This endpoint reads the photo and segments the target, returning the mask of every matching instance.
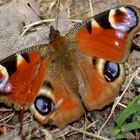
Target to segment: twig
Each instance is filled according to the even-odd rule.
[[[31,28],[34,26],[37,26],[42,24],[45,23],[54,21],[56,19],[49,19],[45,20],[41,20],[30,24],[24,27],[24,31],[22,32],[21,37]]]
[[[82,130],[77,128],[71,127],[72,130],[75,131],[82,133],[84,133],[86,135],[90,136],[94,138],[97,138],[101,140],[109,140],[109,139],[96,134],[95,134],[85,131]]]
[[[89,0],[90,12],[91,10],[91,15],[93,18],[94,13],[93,15],[93,8],[91,0]]]

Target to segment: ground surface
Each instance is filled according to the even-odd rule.
[[[45,25],[40,26],[43,30],[38,30],[29,33],[21,37],[21,34],[23,30],[24,25],[29,25],[27,24],[33,23],[39,20],[39,19],[27,5],[28,1],[30,3],[37,13],[37,14],[42,16],[45,19],[54,20],[58,12],[58,8],[55,2],[57,0],[36,0],[38,1],[30,0],[6,0],[8,1],[1,0],[0,3],[1,4],[0,9],[0,59],[2,59],[18,50],[29,47],[36,44],[48,43],[48,38],[49,30]],[[73,0],[65,1],[67,0],[62,0],[61,3],[60,11],[65,11],[69,13],[61,13],[60,17],[57,22],[59,23],[58,28],[63,34],[68,31],[73,24],[70,20],[78,22],[79,21],[108,9],[124,4],[133,4],[140,7],[140,0],[96,0],[92,1],[82,0]],[[53,137],[53,139],[76,140],[76,139],[81,140],[83,139],[86,140],[96,139],[95,138],[94,134],[98,132],[108,117],[110,113],[112,105],[110,105],[99,111],[95,111],[89,112],[78,121],[73,124],[68,126],[63,130],[58,129],[49,127],[42,132],[47,136],[49,140]],[[140,55],[136,52],[131,55],[131,56],[126,64],[126,69],[127,75],[125,83],[122,86],[120,93],[122,93],[126,87],[131,78],[130,75],[134,73],[136,69],[140,66]],[[115,110],[110,120],[101,131],[99,135],[103,136],[99,139],[115,139],[111,135],[111,131],[115,125],[115,121],[114,121],[123,108],[118,105]],[[8,131],[13,130],[12,133],[0,137],[0,139],[8,139],[12,134],[12,139],[20,139],[17,134],[17,130],[15,130],[15,123],[18,123],[18,117],[19,111],[15,114],[7,122],[7,118],[3,121],[0,120],[1,126],[6,126]],[[127,91],[121,102],[126,105],[131,98],[135,95],[137,90],[139,86],[136,79],[131,82]],[[0,118],[3,118],[13,113],[10,111],[4,111],[4,107],[0,113]],[[136,135],[130,134],[128,139],[136,139]],[[28,111],[26,115],[27,116],[27,120],[30,124],[30,117]],[[37,123],[35,128],[39,127]],[[89,7],[91,3],[92,7]],[[40,140],[41,138],[35,138]],[[28,132],[29,127],[27,127]]]

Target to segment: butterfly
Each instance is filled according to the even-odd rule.
[[[105,106],[113,102],[119,93],[120,88],[125,78],[124,62],[126,61],[131,51],[138,49],[133,43],[133,40],[137,32],[140,28],[140,18],[139,9],[134,6],[127,5],[108,10],[84,21],[75,25],[65,36],[62,36],[59,31],[52,26],[50,26],[50,32],[49,36],[50,40],[50,44],[42,44],[31,47],[18,52],[0,61],[0,102],[4,102],[5,104],[12,105],[17,109],[25,109],[30,108],[37,120],[42,124],[51,124],[61,128],[63,128],[68,124],[80,118],[84,114],[86,110],[90,111],[96,109],[101,109]]]

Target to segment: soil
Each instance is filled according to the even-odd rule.
[[[14,53],[25,48],[38,44],[48,43],[49,41],[48,37],[49,33],[49,29],[46,25],[42,24],[41,26],[34,27],[28,32],[22,36],[20,35],[23,31],[24,26],[35,22],[40,20],[37,15],[44,19],[48,19],[47,24],[52,24],[56,27],[56,22],[55,20],[59,12],[58,24],[58,28],[60,32],[64,35],[73,25],[80,21],[99,13],[111,8],[116,7],[120,5],[127,4],[132,4],[140,7],[139,0],[94,0],[89,1],[85,0],[62,0],[58,11],[58,7],[57,0],[0,0],[0,58],[1,60]],[[41,126],[36,122],[28,110],[25,115],[27,117],[26,121],[25,130],[27,135],[25,139],[43,139],[70,140],[82,140],[105,139],[109,139],[114,140],[111,134],[112,129],[115,127],[115,121],[117,117],[124,108],[119,105],[118,104],[116,108],[108,122],[105,126],[100,133],[101,138],[97,138],[98,134],[97,133],[107,119],[109,115],[112,108],[112,103],[101,110],[95,110],[87,113],[83,116],[76,122],[69,125],[62,130],[55,127],[49,126]],[[1,135],[0,139],[11,139],[16,140],[20,139],[18,132],[19,129],[17,125],[19,121],[18,117],[19,113],[18,111],[6,122],[1,120],[14,112],[14,111],[9,108],[3,104],[1,104],[0,114],[0,121],[2,128],[2,132],[7,135]],[[130,75],[133,74],[140,65],[140,57],[139,52],[133,52],[130,57],[128,61],[125,65],[127,76],[126,74],[126,79],[120,91],[120,95],[124,91],[128,84],[130,80]],[[135,78],[130,84],[128,89],[121,101],[122,104],[127,105],[130,100],[140,92],[140,80]],[[137,133],[137,135],[130,133],[127,139],[139,139]],[[37,16],[33,11],[26,3],[29,3],[36,12]],[[92,6],[90,8],[90,1]],[[4,131],[6,127],[6,132]]]

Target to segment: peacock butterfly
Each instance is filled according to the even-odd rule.
[[[65,36],[61,36],[59,31],[50,26],[50,43],[38,45],[18,52],[0,61],[0,101],[10,105],[14,104],[15,108],[30,108],[36,118],[43,124],[49,123],[57,126],[61,128],[74,121],[84,114],[86,108],[88,110],[100,109],[114,101],[115,97],[119,94],[119,90],[125,78],[125,72],[123,64],[127,59],[130,53],[134,48],[132,41],[136,33],[140,28],[140,10],[134,6],[126,5],[106,11],[74,26]]]

